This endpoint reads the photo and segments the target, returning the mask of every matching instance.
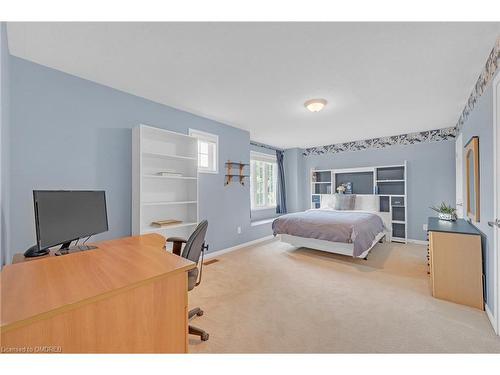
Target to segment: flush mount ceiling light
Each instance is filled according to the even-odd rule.
[[[327,103],[328,102],[324,99],[320,98],[316,99],[311,99],[305,102],[304,105],[309,111],[314,112],[318,112],[322,110]]]

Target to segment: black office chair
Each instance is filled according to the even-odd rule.
[[[179,255],[196,263],[197,267],[189,271],[188,272],[188,292],[201,283],[203,263],[203,253],[208,250],[208,245],[205,244],[205,237],[208,226],[208,220],[204,220],[198,224],[198,225],[187,241],[183,238],[175,237],[168,238],[167,242],[173,242],[173,253]],[[189,325],[189,333],[200,336],[201,340],[204,341],[208,340],[209,334],[202,329]],[[198,307],[189,311],[188,316],[189,320],[195,316],[203,316],[203,311]],[[181,254],[182,244],[186,244],[183,249]]]

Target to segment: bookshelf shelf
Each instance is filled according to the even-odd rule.
[[[188,238],[198,221],[198,142],[196,138],[186,135],[146,125],[139,125],[133,128],[132,145],[133,163],[132,184],[132,234],[159,233],[166,237],[176,236]],[[151,222],[161,220],[177,220],[181,222],[161,227],[154,227]],[[166,173],[161,176],[157,173]]]
[[[195,222],[188,222],[186,223],[175,224],[171,225],[162,227],[155,227],[150,225],[142,228],[142,233],[158,233],[162,234],[166,231],[169,231],[174,229],[191,227],[196,225],[199,223]]]
[[[197,158],[196,157],[177,155],[169,154],[153,152],[143,152],[143,156],[146,157],[158,158],[167,159],[172,159],[191,160],[197,160]]]
[[[163,205],[174,205],[193,204],[197,204],[197,201],[155,201],[157,202],[154,201],[150,202],[142,202],[142,205],[146,206]]]
[[[181,176],[171,176],[153,175],[149,175],[147,174],[142,176],[145,178],[162,179],[172,179],[191,180],[195,180],[199,179],[197,177]]]

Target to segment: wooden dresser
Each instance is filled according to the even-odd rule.
[[[462,219],[452,222],[444,221],[430,216],[428,220],[429,254],[429,267],[431,290],[434,297],[484,310],[483,290],[483,278],[481,234],[473,225]]]

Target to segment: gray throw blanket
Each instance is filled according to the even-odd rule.
[[[384,225],[382,219],[377,215],[369,212],[359,211],[342,211],[327,209],[316,209],[297,213],[287,214],[279,217],[273,221],[272,226],[274,235],[281,234],[286,234],[301,237],[312,238],[334,242],[353,243],[354,251],[353,256],[357,257],[370,248],[377,235],[384,230]]]

